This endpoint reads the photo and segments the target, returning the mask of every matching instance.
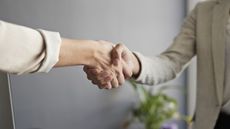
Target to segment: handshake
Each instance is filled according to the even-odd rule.
[[[114,45],[113,43],[106,41],[90,41],[91,43],[91,52],[88,54],[90,55],[84,66],[83,71],[87,74],[87,78],[94,84],[98,86],[101,89],[108,89],[117,88],[122,85],[125,81],[127,79],[137,76],[140,70],[140,66],[139,62],[137,58],[126,46],[122,44],[118,44]]]

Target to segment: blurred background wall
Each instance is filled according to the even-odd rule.
[[[152,56],[158,54],[163,51],[172,43],[173,39],[179,31],[181,25],[186,14],[186,10],[187,4],[185,0],[1,0],[0,7],[0,19],[6,21],[27,26],[34,28],[40,28],[60,32],[63,37],[67,37],[79,39],[99,39],[108,40],[116,43],[121,42],[128,46],[131,50],[138,51],[148,56]],[[15,114],[16,129],[120,129],[123,122],[127,116],[136,98],[131,87],[127,84],[120,88],[112,91],[100,90],[94,86],[87,80],[85,75],[82,71],[82,67],[71,67],[69,68],[63,68],[55,69],[47,74],[41,74],[17,76],[10,76]],[[168,93],[177,98],[180,104],[180,111],[186,113],[186,95],[180,91],[172,91]],[[168,83],[168,85],[176,85],[184,88],[186,85],[186,77],[183,73],[181,77]],[[184,125],[180,123],[180,128],[183,129]]]

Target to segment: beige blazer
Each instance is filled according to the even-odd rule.
[[[20,74],[38,72],[47,72],[56,64],[58,60],[61,41],[61,39],[59,33],[55,32],[51,32],[43,30],[37,30],[26,27],[13,24],[2,21],[0,21],[0,71],[16,74]]]
[[[170,80],[176,77],[183,69],[190,60],[197,54],[197,65],[198,69],[197,82],[198,84],[197,91],[196,118],[194,124],[194,129],[213,129],[215,125],[219,113],[223,105],[223,90],[224,82],[225,60],[225,31],[227,23],[229,16],[230,4],[230,0],[213,0],[199,3],[196,7],[186,19],[183,25],[179,34],[175,39],[173,44],[165,52],[160,55],[156,57],[150,58],[144,56],[139,53],[136,53],[141,63],[142,69],[140,75],[136,80],[141,83],[154,85],[160,83]]]

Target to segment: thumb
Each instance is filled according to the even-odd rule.
[[[127,61],[123,61],[123,73],[125,77],[125,79],[127,79],[131,78],[133,74],[132,71],[133,67],[133,63],[130,61],[125,62]]]
[[[122,54],[124,50],[124,45],[122,44],[118,44],[113,48],[112,53],[112,60],[113,64],[117,66],[118,65],[118,61],[122,59]]]

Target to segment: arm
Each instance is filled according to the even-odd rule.
[[[55,66],[55,67],[72,66],[81,65],[85,65],[89,67],[99,66],[104,65],[105,68],[106,66],[107,65],[111,65],[110,53],[113,47],[113,44],[109,42],[105,41],[101,41],[85,40],[78,40],[64,39],[63,37],[60,49],[59,58],[59,60]]]
[[[2,71],[15,74],[19,74],[35,72],[45,72],[49,71],[56,62],[58,58],[59,49],[61,41],[59,33],[54,32],[50,32],[43,30],[35,30],[30,28],[9,23],[1,21],[0,22],[0,71]]]
[[[179,74],[190,60],[196,53],[195,46],[196,34],[195,36],[196,28],[196,7],[192,12],[186,19],[183,25],[179,34],[175,39],[173,44],[163,53],[156,57],[150,58],[146,57],[139,53],[133,53],[130,51],[123,45],[117,45],[113,50],[112,54],[113,60],[118,60],[120,66],[122,66],[123,72],[126,78],[134,77],[137,81],[137,82],[146,84],[150,85],[154,85],[165,82],[174,78]],[[85,70],[90,79],[96,81],[94,82],[99,82],[104,79],[99,79],[104,74],[92,74],[90,70]],[[94,76],[98,78],[90,78],[90,76]],[[123,79],[118,78],[119,82]],[[93,83],[99,85],[101,83]],[[130,73],[132,74],[125,74]]]
[[[32,73],[37,72],[47,72],[51,70],[54,66],[57,67],[77,65],[99,66],[102,68],[108,67],[110,64],[110,52],[112,48],[112,43],[104,41],[79,40],[61,39],[59,33],[42,30],[35,30],[30,28],[9,23],[0,21],[0,71],[16,74]]]
[[[141,65],[141,70],[139,75],[136,79],[138,82],[151,85],[154,85],[165,82],[174,78],[183,70],[186,65],[196,53],[196,33],[195,35],[196,29],[196,7],[187,18],[186,18],[184,23],[179,34],[175,39],[173,44],[164,52],[158,56],[157,57],[149,58],[144,56],[139,53],[136,53]]]

